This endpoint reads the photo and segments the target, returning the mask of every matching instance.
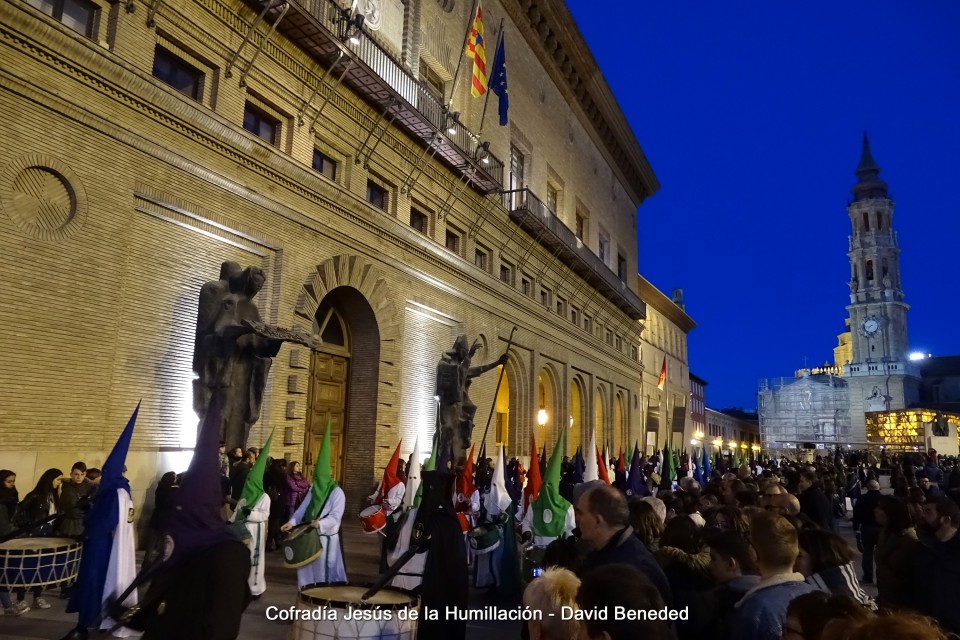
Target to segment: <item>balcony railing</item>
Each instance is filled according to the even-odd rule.
[[[436,157],[462,176],[469,176],[471,186],[484,195],[501,190],[503,177],[503,162],[481,146],[479,138],[460,123],[452,121],[441,103],[363,28],[356,34],[358,43],[354,44],[343,37],[346,25],[344,9],[332,0],[288,0],[290,8],[279,21],[277,29],[325,67],[336,64],[341,52],[345,53],[337,69],[329,73],[326,82],[344,72],[343,82],[379,111],[387,109],[394,123],[423,145],[436,144]],[[264,17],[272,23],[281,14],[281,3]],[[264,4],[258,0],[245,0],[254,10],[262,11]],[[349,59],[354,63],[346,68]]]
[[[504,191],[504,204],[514,221],[565,264],[633,320],[645,319],[645,303],[596,256],[555,214],[552,210],[528,189]]]

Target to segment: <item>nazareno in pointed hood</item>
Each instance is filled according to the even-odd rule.
[[[330,420],[327,425],[314,470],[313,480],[311,486],[311,501],[307,509],[302,522],[311,522],[319,516],[329,496],[338,485],[332,478],[332,468],[330,460]]]
[[[253,466],[247,476],[237,507],[239,510],[242,504],[251,510],[265,493],[263,479],[267,464],[274,431],[272,430],[261,450]],[[245,520],[245,517],[237,517],[238,521]]]
[[[81,560],[75,586],[66,611],[79,613],[79,624],[85,627],[94,627],[100,623],[103,604],[103,593],[116,530],[120,523],[120,506],[118,490],[130,491],[129,481],[122,475],[140,406],[139,402],[101,469],[101,482],[85,517],[84,541],[81,554]]]
[[[172,567],[195,553],[227,541],[238,540],[223,520],[220,513],[223,500],[221,485],[218,449],[223,418],[223,404],[219,395],[215,395],[209,405],[200,427],[197,444],[188,470],[184,473],[174,500],[174,510],[171,516],[168,532],[173,542],[172,552],[165,560],[166,565]]]
[[[401,439],[384,470],[384,473],[381,481],[380,488],[381,493],[384,498],[391,489],[402,482],[397,473],[401,445],[403,440]]]
[[[547,466],[546,472],[538,497],[533,503],[534,510],[532,528],[535,535],[549,537],[558,537],[563,534],[566,516],[571,504],[559,494],[559,489],[561,474],[561,460],[563,455],[565,438],[565,430],[561,429],[559,438]]]

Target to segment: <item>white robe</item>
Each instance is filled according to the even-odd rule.
[[[103,616],[100,629],[109,629],[116,624],[106,613],[108,602],[119,596],[126,590],[136,577],[136,549],[133,518],[133,503],[129,493],[124,489],[118,487],[118,525],[114,534],[102,597]],[[133,630],[126,627],[120,627],[111,634],[115,637],[135,637],[143,634],[139,631]],[[135,606],[138,602],[137,591],[133,590],[122,604],[125,608]]]
[[[345,495],[342,489],[338,486],[331,491],[319,516],[319,526],[317,530],[324,552],[313,562],[297,569],[298,587],[302,588],[311,584],[326,582],[343,582],[347,581],[340,544],[339,533],[341,522],[345,507]],[[312,492],[308,492],[305,498],[287,523],[293,526],[300,524],[312,499]]]
[[[394,577],[391,583],[394,587],[411,590],[420,586],[428,552],[424,551],[413,556],[403,567],[398,575]],[[418,507],[411,507],[399,535],[395,549],[388,554],[388,565],[393,566],[401,556],[409,550],[414,523],[416,519]]]
[[[564,536],[567,537],[571,536],[576,525],[574,508],[571,504],[566,513],[564,529]],[[527,511],[523,519],[521,526],[521,531],[525,533],[532,532],[534,511],[532,506]],[[547,546],[558,537],[541,536],[534,534],[533,539],[534,546]]]
[[[248,580],[248,585],[253,596],[261,595],[266,589],[266,585],[264,573],[265,569],[266,524],[269,517],[271,502],[269,495],[264,493],[253,507],[245,522],[246,528],[250,534],[251,538],[247,545],[251,555],[251,568]],[[237,503],[237,509],[231,517],[231,522],[235,521],[236,515],[245,504],[244,499]]]
[[[398,509],[402,502],[405,494],[405,483],[399,482],[390,488],[385,496],[382,495],[382,483],[375,492],[367,497],[373,505],[381,505],[384,511],[385,516],[389,517]]]

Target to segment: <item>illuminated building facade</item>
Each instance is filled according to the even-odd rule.
[[[420,455],[428,453],[435,420],[434,389],[437,360],[461,332],[479,340],[478,363],[497,359],[516,325],[499,395],[494,399],[497,375],[491,371],[472,385],[478,440],[493,406],[488,452],[501,440],[510,454],[526,455],[533,432],[551,444],[565,428],[573,445],[594,430],[616,443],[643,440],[641,337],[647,312],[637,280],[637,209],[660,185],[563,3],[483,2],[489,66],[501,32],[508,44],[509,123],[497,125],[498,96],[492,96],[484,119],[484,99],[470,96],[472,62],[461,55],[472,2],[364,1],[362,22],[342,1],[173,0],[126,4],[103,0],[10,0],[0,4],[0,104],[5,155],[0,176],[0,233],[7,285],[0,323],[12,329],[0,381],[6,395],[0,414],[0,467],[15,469],[24,487],[49,467],[101,463],[134,406],[144,399],[128,463],[138,508],[161,472],[184,469],[195,441],[197,419],[192,410],[192,358],[199,289],[229,260],[262,268],[268,278],[256,300],[265,322],[311,330],[325,343],[320,353],[285,345],[270,370],[261,417],[247,443],[258,447],[275,428],[273,455],[312,464],[327,421],[333,427],[334,471],[352,505],[368,494],[401,437],[406,457],[419,436]],[[686,397],[685,370],[672,368],[670,386]],[[675,340],[664,351],[685,356],[685,345]],[[344,519],[345,536],[356,530],[353,517]]]

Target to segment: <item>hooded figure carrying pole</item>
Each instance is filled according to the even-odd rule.
[[[162,559],[136,577],[138,582],[150,579],[150,586],[140,606],[123,612],[119,602],[113,607],[127,626],[144,630],[143,640],[234,640],[239,633],[242,614],[251,599],[247,582],[251,566],[249,549],[231,531],[219,514],[222,501],[218,457],[222,417],[221,399],[214,396],[205,414],[192,460],[180,483],[165,536]]]
[[[67,609],[68,613],[79,613],[78,626],[65,636],[63,640],[86,640],[90,628],[111,629],[115,624],[106,611],[107,603],[123,592],[136,578],[136,553],[134,540],[133,517],[134,512],[129,483],[123,475],[125,461],[139,410],[139,403],[102,468],[100,484],[86,517],[83,546],[78,576]],[[114,637],[129,637],[141,634],[120,626],[113,631]],[[138,604],[135,591],[124,600],[125,607]]]
[[[244,524],[250,537],[249,546],[251,557],[251,569],[248,582],[251,593],[256,598],[266,591],[265,575],[266,525],[271,510],[271,499],[264,489],[263,480],[273,436],[271,432],[245,482],[236,510],[230,521]]]

